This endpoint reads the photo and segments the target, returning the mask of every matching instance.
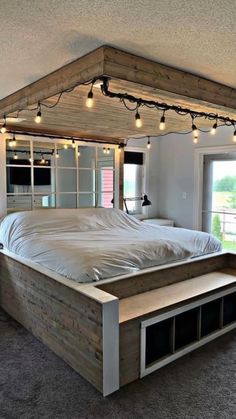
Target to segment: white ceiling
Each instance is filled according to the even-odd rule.
[[[40,0],[0,0],[0,17],[1,21],[0,30],[0,73],[1,77],[0,88],[0,98],[5,96],[60,67],[65,64],[104,44],[108,44],[152,59],[169,65],[195,73],[236,88],[236,0]]]

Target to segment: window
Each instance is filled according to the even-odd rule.
[[[144,152],[139,152],[125,151],[124,162],[124,198],[128,198],[126,202],[127,207],[130,214],[142,214],[142,202],[140,198],[142,197],[144,188]],[[130,201],[129,198],[134,199]]]
[[[211,233],[221,241],[224,249],[234,251],[236,250],[236,153],[230,153],[229,154],[207,155],[204,158],[204,180],[203,197],[202,226],[203,230]]]

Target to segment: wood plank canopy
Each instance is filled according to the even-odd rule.
[[[58,95],[62,90],[69,89],[76,85],[104,75],[111,77],[110,89],[117,92],[129,93],[135,96],[150,100],[174,104],[200,111],[218,113],[235,119],[236,113],[236,90],[209,80],[127,53],[108,46],[103,46],[5,98],[0,101],[0,118],[4,115],[15,116],[18,110],[25,109],[19,115],[25,121],[7,126],[9,130],[33,132],[55,135],[79,136],[94,139],[112,140],[119,141],[125,138],[149,135],[156,136],[160,134],[158,126],[161,112],[154,109],[141,108],[143,127],[139,129],[135,128],[134,113],[127,111],[119,100],[103,96],[99,88],[94,88],[94,107],[90,109],[86,108],[85,101],[88,92],[89,86],[80,85],[71,92],[63,95],[58,106],[52,109],[42,107],[43,119],[40,125],[35,124],[34,119],[35,113],[26,109],[35,107],[39,101],[51,106],[57,101]],[[191,120],[189,116],[182,117],[170,111],[166,114],[166,132],[177,131],[185,131],[191,128]],[[210,127],[213,122],[203,119],[198,119],[198,127]]]

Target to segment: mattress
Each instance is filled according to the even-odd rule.
[[[127,214],[120,210],[100,208],[88,208],[84,209],[49,209],[19,212],[8,215],[0,222],[0,242],[4,248],[24,258],[37,263],[53,271],[78,282],[90,282],[114,277],[118,275],[133,273],[141,269],[151,267],[206,254],[221,251],[221,243],[211,235],[207,233],[179,228],[158,226],[144,223]]]

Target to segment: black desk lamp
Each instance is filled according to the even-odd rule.
[[[143,206],[148,206],[152,205],[151,201],[149,200],[147,195],[145,193],[144,196],[139,197],[123,198],[123,200],[125,208],[127,214],[129,214],[129,211],[127,205],[127,201],[141,201],[139,200],[143,201],[142,206],[145,207]]]

